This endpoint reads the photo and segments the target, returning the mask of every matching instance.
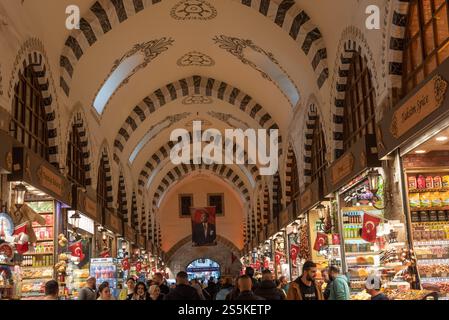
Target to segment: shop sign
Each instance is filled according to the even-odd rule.
[[[448,88],[449,68],[449,60],[445,60],[437,69],[420,84],[408,95],[398,103],[396,107],[385,112],[383,118],[376,126],[376,130],[379,153],[380,158],[384,158],[388,154],[417,137],[421,137],[427,131],[432,128],[442,120],[448,118],[449,106],[447,92]]]
[[[47,161],[25,147],[13,147],[13,168],[12,173],[8,177],[8,181],[23,181],[44,192],[50,196],[68,205],[72,205],[72,184],[64,177],[49,163]]]
[[[336,184],[349,175],[350,175],[354,167],[354,157],[352,153],[348,153],[343,156],[343,157],[336,161],[332,168],[331,174],[332,184]]]
[[[301,209],[310,207],[312,204],[312,191],[311,189],[307,189],[300,197],[300,205]]]
[[[280,226],[281,228],[286,226],[289,222],[290,218],[289,215],[289,211],[287,210],[283,210],[280,214],[279,220]]]
[[[436,75],[398,109],[394,113],[390,127],[390,131],[394,138],[398,139],[441,106],[447,92],[448,84],[441,76]]]
[[[37,175],[39,179],[41,186],[51,191],[61,197],[64,191],[63,182],[62,178],[43,165],[41,165],[37,172]]]
[[[300,215],[306,212],[321,200],[323,199],[323,195],[322,188],[320,185],[321,180],[317,179],[315,179],[306,189],[301,195],[300,198]]]
[[[112,229],[110,230],[118,234],[122,234],[122,220],[113,212],[109,210],[105,209],[106,221],[106,227]]]
[[[101,222],[101,212],[97,203],[95,199],[96,199],[95,191],[92,188],[88,187],[84,190],[74,185],[74,191],[73,193],[76,200],[75,207],[78,211],[82,212],[95,221],[99,223]]]
[[[252,247],[250,251],[252,252],[252,250],[258,246],[258,242],[257,238],[254,238],[252,241],[251,247]]]
[[[326,172],[325,179],[325,186],[324,195],[326,196],[331,193],[336,191],[342,187],[353,178],[368,168],[374,168],[382,166],[378,156],[376,142],[376,135],[367,135],[355,142],[351,147],[340,159],[336,160]]]
[[[134,229],[127,224],[125,224],[124,229],[125,234],[125,238],[130,242],[134,242],[136,241],[136,237]]]
[[[274,235],[277,231],[277,221],[271,221],[273,222],[268,225],[268,237],[270,237]]]
[[[146,249],[146,240],[144,236],[142,235],[138,235],[138,237],[137,238],[139,247],[143,249]]]

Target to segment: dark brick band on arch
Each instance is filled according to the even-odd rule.
[[[43,100],[42,101],[46,115],[47,132],[48,140],[48,150],[49,162],[59,170],[59,159],[58,132],[56,118],[56,107],[52,96],[50,90],[49,73],[47,73],[47,68],[44,56],[40,52],[34,51],[27,55],[19,66],[18,74],[24,74],[26,68],[31,68],[37,77]]]
[[[117,199],[118,205],[118,212],[122,217],[124,222],[127,223],[128,221],[128,207],[127,198],[126,187],[124,177],[122,173],[121,172],[119,176],[118,195]]]
[[[388,69],[391,87],[398,89],[402,89],[403,62],[403,58],[405,46],[406,31],[409,7],[409,0],[393,0],[394,4],[390,36],[388,47],[389,49],[389,60]]]
[[[131,225],[135,230],[139,230],[139,219],[138,214],[137,199],[135,191],[132,192],[131,212]]]
[[[237,189],[245,200],[249,203],[251,198],[248,187],[238,174],[228,166],[224,165],[219,165],[193,164],[187,165],[183,164],[176,167],[169,171],[161,181],[160,185],[155,192],[153,196],[152,202],[153,206],[153,211],[157,207],[157,203],[159,199],[163,197],[163,196],[170,186],[171,186],[177,181],[181,179],[186,175],[192,172],[199,170],[207,170],[212,172],[216,174],[226,180]]]
[[[149,159],[145,164],[139,175],[138,185],[139,187],[139,193],[143,195],[143,190],[146,184],[152,173],[162,162],[170,157],[170,153],[175,143],[170,141],[158,149]],[[248,164],[244,166],[249,170],[253,177],[255,182],[261,181],[261,177],[259,174],[259,170],[257,166],[252,164]],[[239,157],[244,156],[243,160],[247,158],[247,152],[243,150],[243,155],[241,153],[237,155],[236,154],[237,145],[234,142],[233,148],[235,156]],[[232,142],[229,140],[224,140],[223,143],[223,150],[224,152],[226,147]],[[193,143],[192,135],[190,135],[191,143]]]
[[[69,96],[71,82],[75,68],[78,62],[88,50],[92,46],[104,35],[133,16],[155,4],[162,2],[162,0],[145,1],[141,0],[104,0],[95,2],[83,16],[80,21],[80,29],[72,31],[65,42],[64,48],[60,57],[60,85],[67,96]],[[317,86],[321,88],[329,77],[326,48],[320,31],[313,23],[307,13],[296,5],[295,0],[231,0],[253,9],[272,21],[278,27],[282,28],[291,38],[297,42],[301,51],[307,56],[316,75]]]
[[[305,135],[304,150],[304,183],[307,184],[311,182],[312,168],[312,158],[311,156],[313,140],[313,133],[317,124],[318,114],[316,106],[313,104],[311,104],[308,111],[306,121]]]
[[[72,123],[69,127],[70,131],[72,128],[72,126],[76,126],[81,141],[82,153],[82,158],[85,177],[85,185],[90,186],[92,181],[91,174],[91,158],[90,156],[88,135],[83,119],[80,113],[79,113],[73,118]]]
[[[153,113],[170,102],[185,97],[195,94],[201,94],[207,96],[216,98],[231,104],[239,110],[246,113],[257,122],[263,128],[267,130],[274,129],[279,129],[279,127],[268,112],[251,97],[240,90],[224,82],[213,79],[200,76],[192,76],[169,84],[155,91],[140,102],[133,110],[127,118],[118,132],[114,144],[114,153],[122,152],[126,143],[130,138],[133,132]],[[279,134],[279,146],[282,142],[282,138]],[[282,155],[282,149],[279,149],[279,155]]]
[[[111,167],[109,159],[107,150],[106,149],[102,151],[102,156],[104,164],[105,179],[106,183],[107,198],[106,200],[108,205],[106,206],[109,208],[113,208],[113,191],[112,180]]]
[[[344,152],[344,148],[343,144],[344,136],[343,126],[344,116],[345,96],[347,88],[347,82],[349,75],[349,71],[352,60],[355,53],[362,53],[362,48],[354,40],[347,40],[344,44],[344,50],[340,58],[340,62],[336,84],[336,94],[333,109],[333,130],[334,158],[337,159],[342,156]]]

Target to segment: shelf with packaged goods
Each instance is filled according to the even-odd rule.
[[[409,189],[408,192],[411,193],[419,193],[436,192],[445,192],[449,191],[449,189],[448,187],[445,187],[441,188],[432,188],[414,189]]]
[[[438,207],[410,207],[410,209],[412,212],[429,211],[449,211],[449,206],[440,206]],[[441,222],[445,222],[449,223],[449,221],[445,220],[446,221],[438,221]]]
[[[375,255],[380,255],[381,252],[346,252],[345,254],[346,256],[350,256],[367,255],[372,255],[377,256]]]
[[[36,253],[30,252],[32,253],[25,253],[22,255],[27,256],[36,256],[49,255],[53,255],[53,252],[43,253]]]
[[[442,246],[444,245],[449,246],[449,240],[434,240],[432,241],[415,241],[413,242],[415,247],[424,246]]]
[[[34,243],[43,242],[52,242],[55,240],[51,239],[41,239],[39,240],[38,240]]]
[[[51,228],[55,226],[51,225],[34,225],[31,227],[36,228]]]
[[[426,275],[422,275],[421,278],[421,282],[425,283],[428,282],[449,282],[449,277],[427,277]]]
[[[31,281],[47,279],[51,279],[54,277],[52,276],[42,276],[38,277],[22,277],[22,281]]]
[[[418,266],[420,265],[424,265],[441,264],[449,264],[449,259],[418,259]]]

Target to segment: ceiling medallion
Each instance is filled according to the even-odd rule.
[[[204,0],[183,0],[177,4],[173,7],[170,14],[173,19],[180,20],[209,20],[214,19],[217,15],[217,10],[209,3]]]
[[[194,105],[207,104],[211,104],[213,103],[213,99],[210,97],[205,96],[201,95],[191,95],[193,96],[189,96],[183,99],[182,104],[187,105]]]
[[[209,56],[200,52],[193,51],[186,54],[177,61],[177,65],[181,67],[196,66],[211,67],[215,65],[215,61]]]

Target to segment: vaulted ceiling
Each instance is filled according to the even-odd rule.
[[[303,106],[310,94],[325,97],[329,90],[329,73],[335,61],[328,61],[328,47],[335,48],[349,11],[350,0],[336,7],[333,0],[207,0],[43,0],[35,1],[25,0],[23,6],[30,14],[30,24],[40,26],[53,71],[57,70],[60,102],[69,110],[76,105],[81,105],[92,120],[91,126],[99,127],[112,149],[115,160],[129,167],[133,180],[151,199],[158,190],[160,198],[168,187],[167,183],[178,179],[177,174],[166,181],[168,173],[173,173],[176,167],[168,162],[170,132],[176,128],[184,128],[190,131],[192,120],[205,120],[205,126],[216,128],[223,132],[229,128],[279,128],[284,151],[288,135],[287,131],[295,108]],[[108,100],[103,111],[98,114],[94,102],[103,85],[126,58],[139,54],[141,59]],[[254,165],[231,165],[224,169],[232,185],[246,198],[242,188],[250,194],[259,175]],[[81,12],[81,29],[70,31],[65,28],[65,8],[70,5],[78,5]],[[218,168],[202,168],[206,173],[223,175]]]

